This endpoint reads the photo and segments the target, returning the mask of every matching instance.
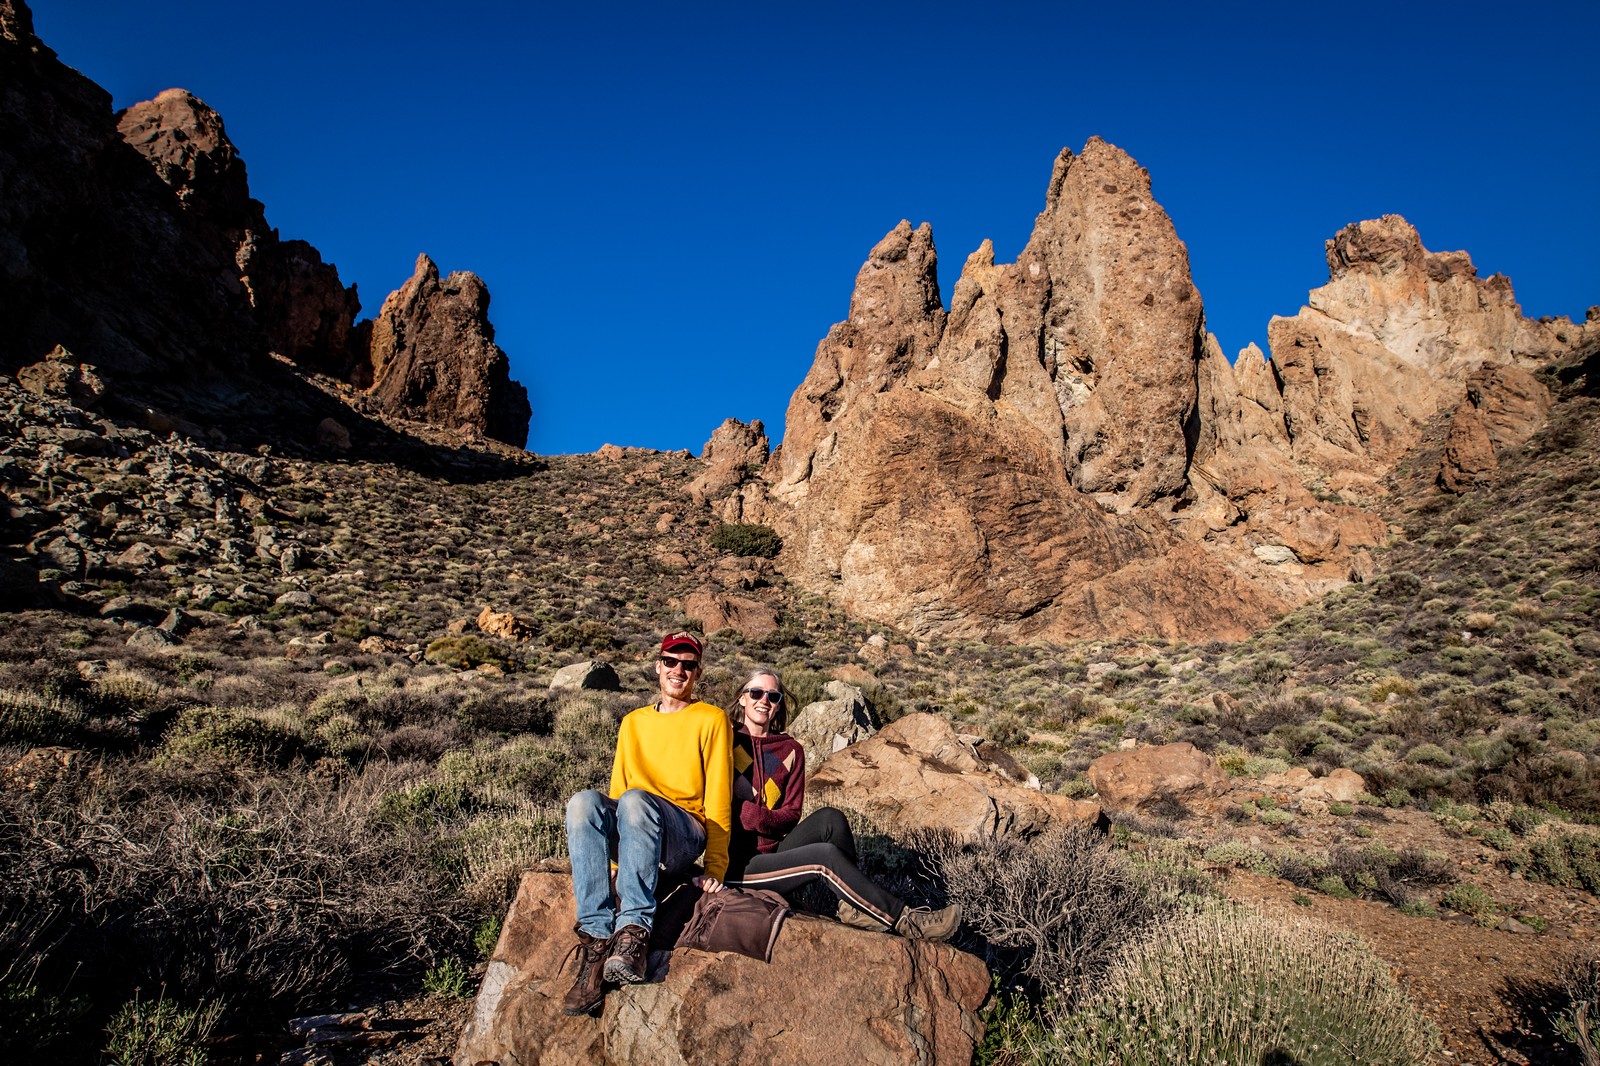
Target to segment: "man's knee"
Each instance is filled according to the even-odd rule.
[[[617,813],[619,832],[628,833],[659,830],[661,823],[661,812],[654,798],[650,793],[639,789],[629,789],[617,800]]]
[[[567,803],[566,812],[566,824],[570,832],[574,827],[597,826],[603,824],[606,796],[597,790],[584,790],[572,796]]]

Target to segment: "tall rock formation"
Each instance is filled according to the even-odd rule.
[[[525,444],[531,410],[524,387],[510,380],[508,357],[494,342],[494,330],[488,318],[489,292],[477,275],[459,270],[441,280],[437,267],[426,254],[420,254],[411,280],[388,297],[370,329],[370,394],[386,411],[450,428],[465,427],[520,448]]]
[[[860,616],[920,634],[1059,640],[1092,636],[1242,637],[1291,607],[1347,581],[1357,552],[1386,538],[1386,523],[1370,505],[1382,495],[1381,478],[1435,417],[1465,398],[1466,379],[1489,361],[1501,366],[1488,390],[1503,442],[1523,438],[1543,410],[1524,366],[1569,349],[1589,327],[1523,320],[1504,278],[1478,279],[1464,253],[1428,254],[1409,225],[1395,217],[1345,228],[1329,245],[1330,280],[1298,317],[1273,320],[1271,360],[1252,347],[1232,366],[1208,333],[1183,244],[1150,191],[1149,175],[1118,148],[1092,138],[1080,155],[1060,154],[1030,240],[1014,264],[996,264],[988,241],[967,259],[947,311],[940,302],[932,233],[903,221],[875,247],[858,275],[848,319],[830,330],[789,406],[785,439],[768,466],[766,499],[745,489],[742,504],[784,534],[783,566],[792,579]]]
[[[1597,329],[1562,318],[1536,321],[1523,317],[1506,276],[1479,277],[1466,252],[1427,252],[1415,228],[1397,215],[1348,225],[1326,244],[1330,281],[1310,294],[1307,305],[1294,317],[1275,317],[1268,326],[1272,370],[1282,398],[1282,416],[1293,459],[1319,472],[1326,488],[1356,501],[1371,502],[1382,495],[1381,479],[1398,458],[1417,444],[1428,421],[1465,400],[1468,383],[1487,365],[1504,366],[1497,379],[1529,400],[1502,417],[1501,442],[1522,443],[1549,409],[1526,372],[1572,351]]]

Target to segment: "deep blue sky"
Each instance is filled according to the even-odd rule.
[[[1590,68],[1600,3],[1355,2],[1321,5],[1161,3],[877,3],[737,4],[437,2],[35,0],[38,35],[125,106],[179,85],[217,108],[248,166],[252,190],[284,237],[308,239],[358,287],[367,316],[407,277],[420,250],[446,270],[474,270],[489,284],[496,335],[534,404],[529,449],[543,453],[590,451],[604,443],[698,450],[722,418],[764,419],[776,443],[787,403],[828,327],[844,317],[855,273],[871,247],[901,218],[932,223],[947,300],[966,255],[988,236],[1002,262],[1018,255],[1041,207],[1054,155],[1098,134],[1139,160],[1187,246],[1210,326],[1231,356],[1327,278],[1322,243],[1345,223],[1394,211],[1414,222],[1430,250],[1468,250],[1481,274],[1508,273],[1526,314],[1581,316],[1600,296],[1600,90]]]

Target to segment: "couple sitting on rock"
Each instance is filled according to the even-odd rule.
[[[654,704],[631,711],[620,726],[609,793],[590,790],[575,795],[567,805],[566,827],[576,902],[579,968],[562,1008],[568,1014],[586,1014],[602,1004],[607,983],[638,983],[647,977],[649,940],[661,876],[680,878],[704,852],[704,874],[692,880],[705,893],[721,892],[725,885],[789,891],[820,879],[840,898],[841,920],[851,925],[932,940],[948,939],[960,923],[955,905],[936,911],[910,907],[860,873],[852,831],[840,811],[824,807],[801,821],[805,776],[803,747],[785,734],[785,696],[778,674],[764,668],[753,673],[741,689],[733,723],[724,710],[693,698],[704,648],[693,635],[679,631],[663,638],[655,667],[661,698]]]

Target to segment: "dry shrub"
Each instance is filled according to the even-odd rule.
[[[150,771],[107,769],[34,792],[0,791],[0,914],[36,914],[36,925],[0,928],[0,953],[21,959],[7,972],[22,975],[38,1002],[82,989],[81,973],[97,975],[85,1010],[95,1029],[137,988],[163,988],[176,1000],[193,1003],[221,999],[240,1012],[322,1009],[363,973],[413,970],[465,935],[466,908],[447,869],[433,859],[437,840],[409,829],[386,831],[375,816],[388,781],[380,764],[331,788],[300,775],[222,783],[213,794],[170,795]],[[0,1006],[10,1013],[10,987]],[[22,1019],[3,1018],[0,1030]]]
[[[1437,1033],[1397,988],[1385,964],[1359,938],[1299,919],[1268,919],[1258,912],[1215,910],[1181,918],[1128,945],[1106,977],[1104,986],[1076,1012],[1058,1017],[1036,1060],[1047,1062],[1119,1063],[1123,1066],[1188,1066],[1193,1063],[1297,1063],[1306,1066],[1418,1066],[1431,1061],[1439,1043]]]
[[[934,851],[934,861],[951,900],[961,905],[965,923],[987,941],[990,966],[1004,978],[1021,977],[1074,998],[1108,966],[1117,948],[1149,924],[1157,916],[1130,861],[1093,827],[1071,826],[1053,829],[1033,840],[997,839],[961,845],[948,841]]]

